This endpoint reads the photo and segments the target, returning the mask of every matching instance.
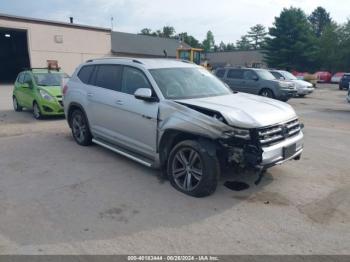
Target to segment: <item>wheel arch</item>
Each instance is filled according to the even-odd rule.
[[[188,140],[196,140],[207,150],[210,155],[215,155],[220,144],[215,140],[207,136],[199,134],[196,134],[180,130],[173,129],[169,129],[164,132],[159,143],[159,160],[162,167],[166,167],[167,160],[172,149],[175,145],[183,141]]]
[[[68,108],[67,115],[67,121],[70,128],[72,127],[71,120],[72,115],[75,110],[79,110],[84,114],[85,118],[88,123],[88,127],[90,128],[90,126],[88,118],[86,113],[82,105],[78,103],[75,102],[71,102],[73,103],[70,103]]]

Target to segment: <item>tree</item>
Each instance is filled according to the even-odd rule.
[[[146,35],[151,35],[152,34],[152,30],[149,28],[145,28],[141,30],[139,34]]]
[[[249,40],[247,35],[245,35],[241,37],[241,39],[236,42],[236,48],[239,50],[248,50],[252,49],[252,46]]]
[[[250,30],[247,35],[247,38],[250,40],[252,48],[255,49],[260,49],[262,48],[267,34],[266,29],[263,25],[259,24],[256,25],[250,28]]]
[[[279,17],[276,17],[273,26],[269,30],[270,37],[266,38],[265,53],[266,57],[266,61],[270,67],[308,71],[312,70],[315,66],[316,54],[317,50],[316,45],[316,40],[309,22],[305,13],[299,8],[292,7],[288,9],[284,8]]]
[[[227,42],[225,51],[231,51],[236,50],[235,44],[233,43],[228,43]]]
[[[192,47],[197,48],[202,48],[202,46],[200,42],[194,37],[190,35],[189,36],[187,32],[184,32],[179,34],[179,38],[184,42]]]
[[[215,43],[214,36],[212,32],[210,31],[208,31],[206,37],[206,38],[203,42],[202,44],[204,49],[206,52],[211,51],[214,49]]]
[[[176,32],[174,27],[170,26],[164,26],[162,30],[162,31],[161,35],[158,36],[160,36],[168,38],[170,38],[174,37],[174,36]]]
[[[331,24],[332,20],[329,13],[322,7],[317,7],[308,18],[308,19],[312,25],[313,30],[316,35],[318,38],[321,37],[322,33],[324,32],[325,28]]]

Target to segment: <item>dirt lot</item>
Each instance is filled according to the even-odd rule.
[[[345,91],[338,91],[336,86],[321,85],[311,97],[303,99],[294,99],[290,101],[305,124],[305,152],[301,161],[288,163],[271,169],[258,186],[253,185],[256,178],[253,174],[232,174],[221,181],[216,194],[204,199],[191,198],[176,191],[168,183],[158,180],[158,172],[147,168],[97,146],[87,148],[79,147],[72,139],[65,119],[34,120],[30,112],[15,113],[12,109],[11,98],[12,87],[0,85],[0,254],[154,254],[349,254],[350,232],[350,105],[345,102]],[[240,181],[250,184],[248,189],[241,191],[233,191],[223,186],[225,180]]]

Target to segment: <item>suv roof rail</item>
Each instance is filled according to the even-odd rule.
[[[135,63],[142,64],[143,64],[142,62],[134,58],[128,57],[102,57],[104,58],[99,58],[91,59],[87,60],[86,63],[90,63],[95,61],[106,60],[130,60]]]

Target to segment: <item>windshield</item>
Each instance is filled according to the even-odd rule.
[[[269,71],[265,70],[256,70],[256,72],[259,76],[261,79],[266,80],[274,80],[276,79],[274,75],[272,75]]]
[[[294,75],[287,71],[281,71],[282,74],[286,80],[297,80],[297,79]]]
[[[160,89],[163,95],[167,99],[186,99],[195,98],[216,96],[232,94],[233,92],[222,82],[212,74],[205,69],[193,68],[167,68],[163,69],[154,69],[150,70],[152,75]]]
[[[34,73],[35,82],[40,86],[60,86],[62,78],[67,76],[66,74],[62,73]]]

